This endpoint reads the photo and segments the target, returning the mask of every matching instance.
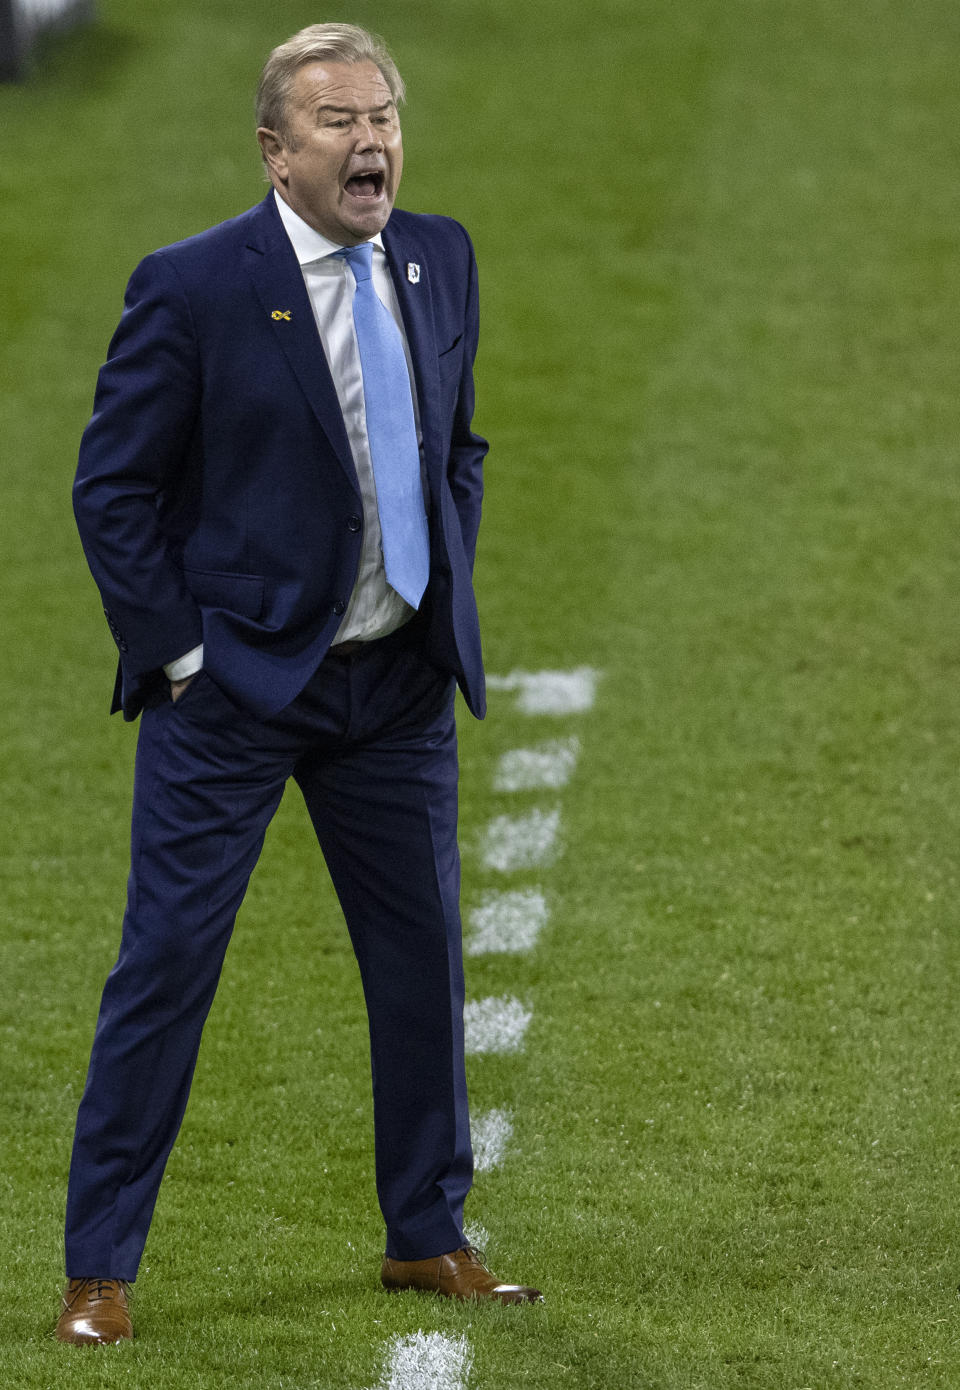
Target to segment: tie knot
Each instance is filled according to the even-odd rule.
[[[372,278],[372,268],[373,246],[371,242],[365,242],[358,245],[341,249],[336,254],[348,263],[358,283]]]

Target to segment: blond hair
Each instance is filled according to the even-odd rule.
[[[307,26],[271,52],[264,66],[257,90],[255,107],[257,126],[273,130],[285,140],[289,139],[287,108],[293,81],[299,68],[313,61],[333,61],[351,63],[374,62],[379,69],[397,106],[406,98],[404,82],[382,39],[378,36],[352,24],[327,23]]]

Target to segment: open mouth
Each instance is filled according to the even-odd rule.
[[[356,174],[347,179],[344,186],[346,191],[354,197],[366,199],[377,199],[384,190],[385,178],[383,171],[372,170]]]

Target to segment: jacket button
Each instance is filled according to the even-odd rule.
[[[361,528],[361,520],[359,516],[351,515],[347,521],[347,527],[352,532],[358,532]]]
[[[345,611],[346,605],[342,600],[338,600],[333,607],[333,612],[337,615],[342,615]]]

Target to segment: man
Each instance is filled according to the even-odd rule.
[[[485,696],[472,576],[486,443],[471,431],[478,306],[473,252],[463,228],[448,219],[393,211],[402,169],[399,74],[379,40],[352,25],[314,25],[271,53],[258,88],[258,139],[273,191],[251,212],[150,256],[134,271],[82,445],[74,496],[80,534],[121,657],[113,707],[141,720],[135,775],[131,871],[119,958],[106,984],[73,1149],[67,1208],[67,1287],[57,1335],[65,1342],[110,1342],[132,1335],[126,1292],[137,1271],[162,1174],[183,1115],[201,1036],[238,906],[288,777],[300,786],[347,920],[365,988],[371,1039],[378,1197],[387,1227],[382,1285],[507,1302],[537,1301],[538,1290],[498,1282],[463,1238],[462,1212],[472,1173],[463,1048],[454,684],[481,718]]]

